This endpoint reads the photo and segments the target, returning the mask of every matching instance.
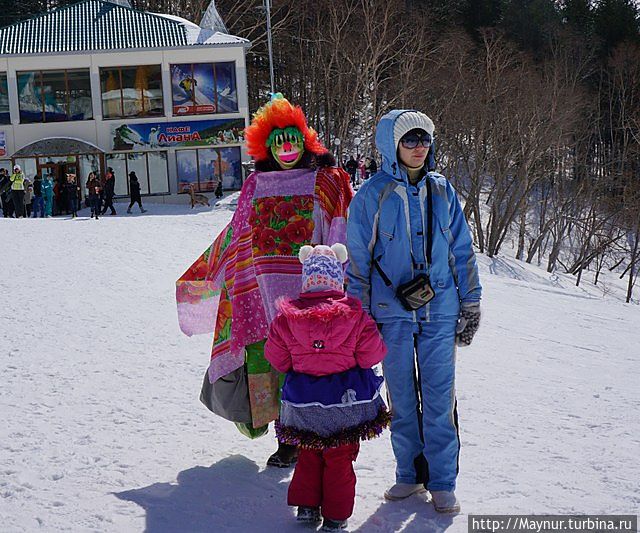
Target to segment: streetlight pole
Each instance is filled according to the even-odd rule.
[[[336,147],[336,149],[340,168],[342,166],[341,161],[341,151],[340,149],[341,141],[338,137],[334,138],[333,142]]]
[[[271,21],[270,11],[271,5],[271,0],[264,0],[266,10],[267,20],[267,30],[268,48],[269,60],[270,76],[270,80],[271,94],[275,93],[274,73],[273,62],[272,44]]]

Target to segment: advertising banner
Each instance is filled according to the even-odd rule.
[[[171,65],[172,103],[174,116],[235,112],[238,110],[237,91],[235,76],[235,64],[231,61],[221,63],[209,63],[175,64]]]
[[[222,146],[243,143],[244,119],[240,118],[230,119],[176,122],[166,123],[122,124],[118,126],[113,125],[112,136],[113,151],[126,150],[154,149],[168,147]]]
[[[7,155],[6,148],[6,139],[5,132],[1,131],[0,132],[0,157],[6,156]]]

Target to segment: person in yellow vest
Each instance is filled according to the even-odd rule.
[[[24,198],[25,192],[24,182],[25,178],[19,165],[14,165],[13,173],[10,177],[12,196],[14,207],[14,214],[15,218],[24,218],[25,214]]]

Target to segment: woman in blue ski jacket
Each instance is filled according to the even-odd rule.
[[[454,188],[442,175],[428,171],[433,161],[433,121],[423,113],[410,110],[394,110],[385,115],[377,126],[376,145],[383,158],[381,170],[362,185],[350,205],[347,227],[347,240],[350,262],[347,272],[349,294],[358,298],[377,322],[389,350],[383,366],[392,409],[391,440],[397,464],[395,485],[385,492],[386,499],[398,500],[428,489],[435,509],[440,512],[459,512],[460,506],[455,494],[459,449],[457,405],[455,394],[455,367],[456,345],[469,345],[479,325],[481,289],[471,235]]]

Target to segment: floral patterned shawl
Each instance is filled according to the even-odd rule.
[[[241,366],[245,361],[245,347],[266,339],[270,322],[276,316],[275,301],[280,296],[297,297],[301,287],[301,265],[297,257],[300,247],[306,244],[332,244],[345,241],[347,209],[353,194],[347,174],[342,169],[328,167],[316,170],[304,169],[252,173],[244,183],[233,218],[212,244],[177,281],[176,295],[180,328],[188,336],[215,331],[208,376],[211,382]]]

